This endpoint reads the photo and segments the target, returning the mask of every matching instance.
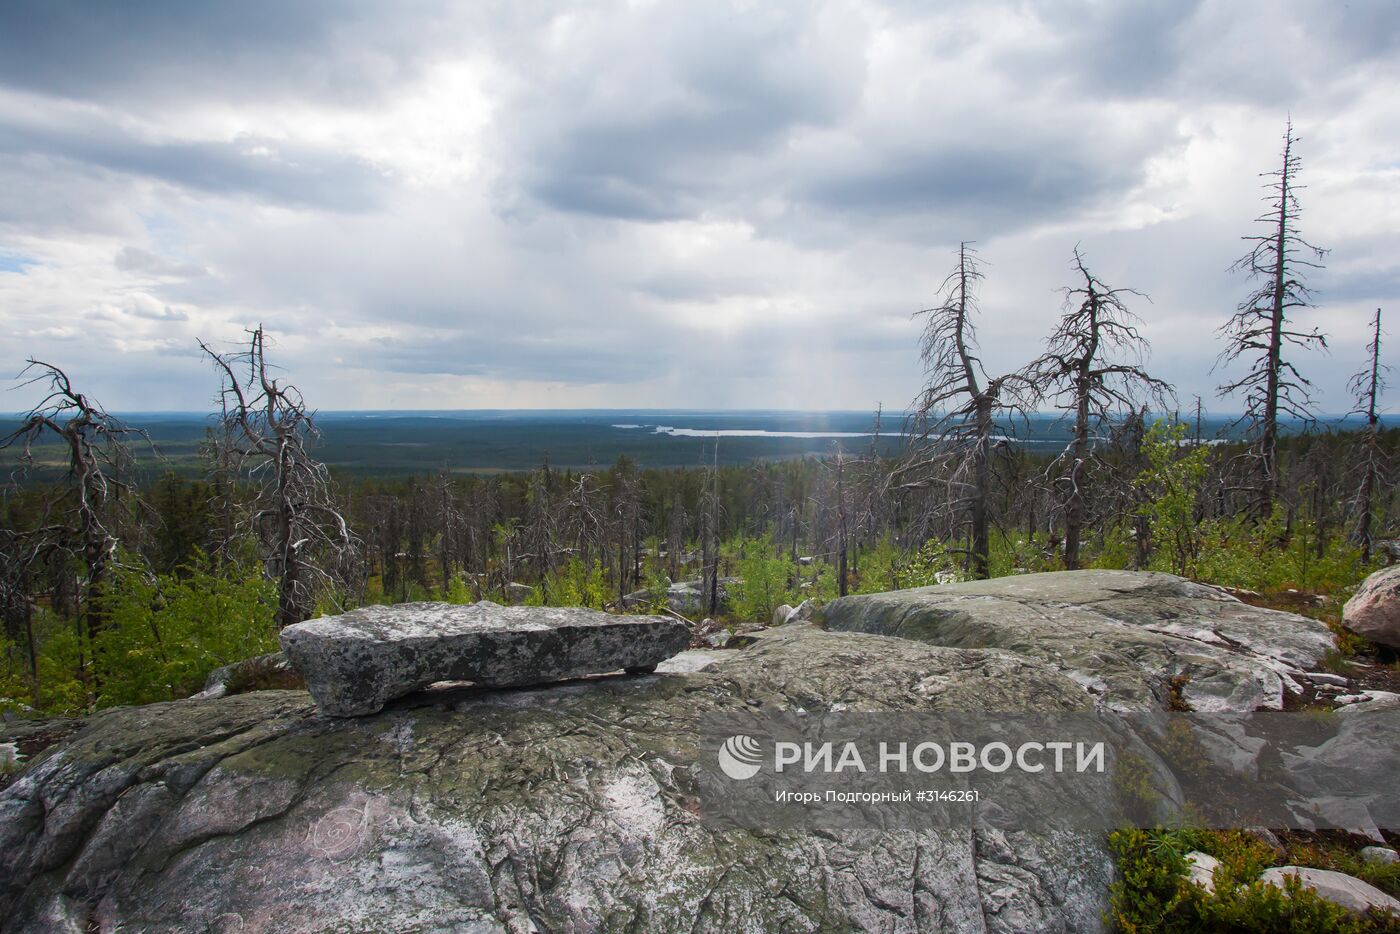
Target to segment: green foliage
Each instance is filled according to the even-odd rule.
[[[0,682],[1,703],[13,708],[29,707],[43,714],[77,714],[94,707],[142,704],[185,697],[199,690],[211,669],[276,650],[276,590],[256,569],[231,568],[216,572],[203,561],[152,577],[126,567],[117,568],[102,597],[108,620],[90,646],[72,621],[61,621],[46,613],[36,618],[39,671],[37,690],[25,668],[11,664]],[[85,683],[80,672],[93,680]]]
[[[1353,588],[1379,565],[1379,561],[1364,562],[1360,551],[1338,534],[1319,542],[1319,531],[1311,520],[1295,520],[1291,532],[1287,529],[1282,512],[1278,509],[1269,520],[1256,524],[1241,516],[1203,524],[1200,530],[1201,548],[1194,576],[1203,581],[1265,593],[1293,589],[1342,595]]]
[[[475,603],[475,594],[463,575],[458,574],[453,576],[444,589],[442,598],[444,602],[460,605]]]
[[[183,569],[184,573],[149,577],[128,569],[118,570],[104,597],[108,625],[99,632],[92,650],[99,688],[96,706],[132,705],[184,697],[198,690],[211,669],[250,657],[276,651],[276,588],[259,574],[251,571],[218,573],[201,563]]]
[[[1197,496],[1208,469],[1210,450],[1202,445],[1185,445],[1186,427],[1183,423],[1155,421],[1144,438],[1143,451],[1149,466],[1135,479],[1135,485],[1146,498],[1145,511],[1159,563],[1165,563],[1164,569],[1181,576],[1195,576],[1201,541],[1196,512]]]
[[[736,571],[740,580],[727,587],[734,617],[739,620],[768,623],[777,606],[795,601],[792,588],[795,577],[795,567],[790,557],[766,539],[740,539],[737,543]]]
[[[811,598],[824,603],[837,598],[839,594],[839,587],[837,577],[836,568],[828,564],[821,564],[816,566],[816,572],[811,582],[812,586],[795,595],[796,600]]]
[[[31,712],[62,714],[79,713],[87,708],[87,688],[75,675],[86,655],[86,645],[75,623],[61,619],[44,610],[37,610],[34,616],[35,639],[41,648],[37,655],[38,669],[38,694],[30,675],[26,649],[0,641],[6,666],[0,679],[0,711]]]
[[[1064,569],[1059,555],[1052,552],[1047,542],[1038,534],[1027,537],[1015,536],[995,531],[990,537],[989,548],[989,572],[991,577],[999,577],[1019,573],[1037,573]]]
[[[943,543],[930,539],[912,553],[905,553],[895,544],[887,540],[881,542],[863,556],[861,574],[853,593],[873,593],[950,583],[963,579],[956,559]]]
[[[660,569],[654,569],[646,576],[644,588],[649,605],[647,609],[656,610],[668,606],[668,593],[672,582]]]
[[[606,576],[599,562],[595,561],[586,570],[581,559],[574,557],[552,575],[546,588],[535,588],[530,597],[543,599],[543,590],[547,589],[551,606],[603,608],[611,595]]]
[[[1282,888],[1258,882],[1258,874],[1273,861],[1273,853],[1248,835],[1234,831],[1148,830],[1130,828],[1110,834],[1109,844],[1117,859],[1120,878],[1111,888],[1110,922],[1121,932],[1184,932],[1207,931],[1250,932],[1368,932],[1394,930],[1393,922],[1383,916],[1358,917],[1321,898],[1289,877]],[[1219,858],[1214,895],[1188,881],[1185,854],[1195,849]]]

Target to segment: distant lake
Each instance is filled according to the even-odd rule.
[[[712,462],[718,446],[718,461],[729,464],[829,454],[837,450],[865,453],[875,444],[886,454],[899,448],[902,416],[885,414],[878,442],[874,435],[874,412],[840,411],[821,412],[676,410],[471,410],[426,412],[380,411],[318,413],[316,421],[323,433],[315,453],[331,467],[359,474],[386,476],[439,471],[509,471],[530,469],[547,461],[557,467],[578,469],[611,465],[624,455],[644,468],[698,467]],[[199,446],[211,421],[204,413],[131,413],[119,415],[129,425],[145,428],[174,469],[197,470]],[[1053,416],[1039,415],[1022,424],[1002,426],[1017,442],[1039,450],[1053,450],[1069,440],[1065,425]],[[1207,417],[1201,431],[1207,438],[1238,437],[1227,417]]]

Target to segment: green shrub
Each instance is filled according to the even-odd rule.
[[[1181,576],[1194,576],[1201,549],[1201,537],[1196,515],[1197,496],[1208,469],[1209,449],[1202,445],[1185,445],[1186,426],[1178,422],[1155,421],[1144,438],[1143,451],[1150,465],[1135,479],[1135,485],[1147,499],[1145,508],[1158,567]]]
[[[1351,934],[1396,930],[1394,920],[1383,915],[1356,916],[1287,878],[1283,887],[1261,883],[1257,876],[1272,862],[1273,852],[1249,836],[1236,831],[1150,830],[1131,828],[1111,833],[1108,842],[1117,860],[1120,878],[1112,887],[1109,920],[1118,931],[1135,932],[1312,932]],[[1221,861],[1215,875],[1215,894],[1188,881],[1185,854],[1192,850],[1204,851]]]
[[[200,689],[210,669],[277,650],[275,587],[256,571],[236,568],[217,573],[202,563],[183,569],[185,574],[146,576],[130,569],[119,569],[103,597],[108,620],[92,646],[98,689],[96,703],[98,707],[141,704],[184,697]]]
[[[738,620],[767,623],[778,605],[794,602],[793,585],[796,576],[793,561],[768,539],[749,539],[738,542],[736,564],[738,581],[728,585],[728,594],[734,617]]]

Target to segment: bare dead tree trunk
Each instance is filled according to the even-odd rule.
[[[200,346],[221,374],[222,421],[229,436],[235,439],[237,461],[257,487],[248,523],[259,544],[268,576],[278,584],[277,624],[284,627],[310,617],[320,595],[335,595],[337,585],[346,586],[341,572],[351,567],[358,544],[334,499],[327,469],[308,453],[319,433],[298,390],[272,379],[265,352],[265,335],[261,326],[250,332],[249,350],[231,355],[218,354],[201,341]],[[235,367],[247,368],[247,378],[236,376]]]
[[[991,466],[998,417],[1025,413],[1024,401],[1016,398],[1016,388],[1029,392],[1034,386],[1020,373],[987,378],[978,355],[973,317],[976,310],[975,288],[983,277],[971,245],[965,242],[959,246],[957,266],[942,283],[940,305],[915,313],[926,320],[920,348],[927,382],[915,405],[906,433],[910,452],[892,471],[887,482],[895,491],[926,491],[934,486],[946,488],[946,495],[934,498],[918,526],[927,533],[943,513],[956,518],[955,538],[962,529],[967,531],[969,567],[974,577],[985,578],[989,575]]]
[[[1038,393],[1051,399],[1057,408],[1071,414],[1071,440],[1066,450],[1051,466],[1056,486],[1060,487],[1065,526],[1064,559],[1066,569],[1075,570],[1081,566],[1082,533],[1090,519],[1090,488],[1098,466],[1093,445],[1094,433],[1117,430],[1116,422],[1127,423],[1144,397],[1164,404],[1171,390],[1165,383],[1148,375],[1139,364],[1149,348],[1137,328],[1138,319],[1125,306],[1123,296],[1142,294],[1130,289],[1110,289],[1089,271],[1078,248],[1073,261],[1083,285],[1064,289],[1066,310],[1048,342],[1047,352],[1029,368]]]
[[[67,449],[69,474],[60,502],[48,504],[49,514],[58,514],[58,520],[44,531],[49,546],[59,552],[80,554],[86,572],[85,593],[81,608],[82,628],[90,649],[108,620],[103,597],[119,541],[109,526],[117,492],[131,489],[125,477],[131,462],[127,441],[133,435],[148,439],[144,432],[124,426],[97,403],[74,389],[66,372],[55,366],[31,358],[21,376],[32,374],[23,385],[45,384],[46,396],[24,418],[18,428],[0,441],[0,451],[19,444],[21,467],[32,465],[32,445],[51,435]],[[95,688],[100,687],[95,669],[81,674]],[[76,549],[69,543],[76,537]]]
[[[1374,315],[1372,340],[1368,346],[1369,366],[1351,378],[1349,387],[1356,401],[1353,413],[1365,415],[1366,428],[1362,436],[1360,456],[1360,481],[1357,496],[1357,522],[1356,539],[1362,549],[1363,559],[1369,562],[1374,546],[1373,524],[1375,495],[1383,475],[1388,472],[1385,456],[1380,443],[1380,413],[1378,399],[1385,386],[1385,374],[1390,368],[1380,363],[1380,353],[1382,337],[1381,312],[1379,307]]]
[[[1281,412],[1311,422],[1311,384],[1283,354],[1288,346],[1326,348],[1326,339],[1319,331],[1303,332],[1291,328],[1290,309],[1311,305],[1311,294],[1303,280],[1305,270],[1318,268],[1325,251],[1306,243],[1296,231],[1299,214],[1296,175],[1301,165],[1290,123],[1285,134],[1281,168],[1268,174],[1269,210],[1256,221],[1269,227],[1269,233],[1243,238],[1255,244],[1249,253],[1232,267],[1264,281],[1220,330],[1228,342],[1216,366],[1225,365],[1243,357],[1251,362],[1248,373],[1219,387],[1220,395],[1245,394],[1244,420],[1254,433],[1253,453],[1256,463],[1256,515],[1264,519],[1272,512],[1278,486],[1277,445]]]
[[[702,518],[702,591],[707,614],[712,617],[718,613],[719,518],[720,508],[718,463],[718,439],[716,437],[712,465],[708,472],[701,508]]]

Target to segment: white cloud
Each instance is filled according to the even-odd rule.
[[[274,331],[276,359],[320,408],[574,406],[902,407],[919,388],[915,310],[929,303],[960,239],[975,239],[988,264],[981,330],[988,367],[1010,369],[1036,354],[1058,308],[1076,243],[1108,282],[1142,289],[1155,371],[1214,405],[1215,331],[1249,286],[1226,272],[1260,208],[1257,173],[1271,170],[1289,113],[1303,138],[1305,232],[1332,252],[1315,281],[1321,306],[1307,317],[1332,334],[1333,354],[1304,360],[1326,410],[1346,410],[1345,378],[1360,365],[1370,313],[1400,298],[1400,98],[1400,13],[1388,2],[1043,3],[927,4],[834,0],[825,4],[731,3],[415,6],[406,11],[369,4],[208,6],[186,19],[73,17],[61,6],[0,15],[0,253],[26,259],[0,268],[0,332],[11,371],[28,355],[54,357],[111,409],[191,408],[212,395],[214,380],[194,341],[232,342],[259,321]]]

